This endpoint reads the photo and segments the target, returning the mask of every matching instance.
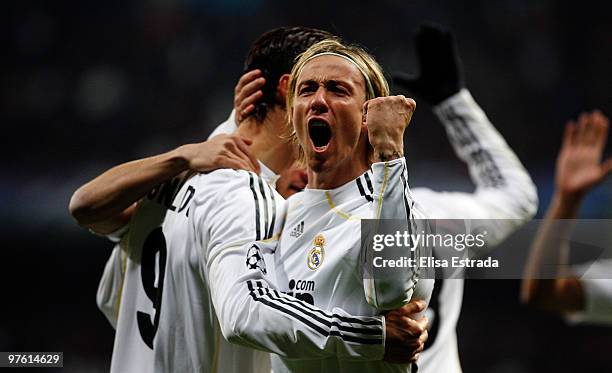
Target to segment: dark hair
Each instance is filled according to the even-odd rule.
[[[283,74],[289,74],[297,57],[311,46],[320,41],[336,37],[327,31],[304,27],[281,27],[269,31],[260,36],[252,45],[244,63],[244,73],[259,68],[266,80],[263,90],[263,96],[256,105],[252,113],[258,122],[262,122],[265,118],[268,110],[277,105],[285,106],[284,100],[280,102],[276,93],[279,80]]]

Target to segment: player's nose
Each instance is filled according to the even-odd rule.
[[[328,104],[326,95],[326,91],[323,87],[319,87],[316,92],[312,95],[310,105],[311,110],[316,114],[324,113],[328,111]]]

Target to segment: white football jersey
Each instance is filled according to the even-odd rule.
[[[440,192],[425,188],[413,188],[413,194],[429,219],[488,219],[490,226],[486,229],[489,233],[487,244],[490,248],[501,242],[524,223],[528,222],[537,211],[537,191],[528,173],[503,138],[493,126],[467,90],[464,89],[433,108],[435,113],[444,125],[450,141],[458,157],[467,164],[470,176],[477,189],[472,193],[450,192]],[[457,344],[456,327],[461,308],[463,293],[464,279],[437,279],[428,314],[431,323],[428,342],[419,360],[419,373],[461,373]],[[486,224],[487,220],[479,220],[479,224]]]
[[[289,198],[285,225],[275,254],[277,285],[281,291],[329,311],[337,307],[358,315],[378,315],[383,310],[397,308],[409,301],[412,296],[428,300],[433,286],[433,280],[418,279],[420,269],[408,267],[401,271],[396,271],[392,279],[369,279],[364,276],[365,266],[369,265],[361,244],[361,219],[404,218],[407,225],[424,218],[413,200],[408,187],[405,160],[401,158],[394,161],[374,164],[372,170],[337,188],[330,190],[307,189]],[[410,366],[376,361],[359,362],[342,360],[336,357],[314,360],[296,360],[272,355],[274,372],[410,372]],[[414,251],[407,250],[406,254],[415,257],[426,254],[421,248]]]
[[[245,171],[219,170],[211,173],[173,179],[152,190],[141,203],[127,230],[108,261],[98,292],[98,304],[117,330],[110,372],[270,372],[269,355],[254,348],[300,358],[317,358],[335,356],[345,359],[381,359],[384,353],[384,322],[382,317],[353,317],[339,308],[327,313],[289,296],[276,292],[272,284],[274,270],[272,250],[278,235],[274,228],[283,226],[284,201],[261,177]],[[261,165],[268,181],[274,178],[265,166]]]
[[[269,185],[256,175],[242,171],[219,170],[212,173],[178,177],[162,184],[153,190],[144,198],[121,241],[115,248],[107,264],[98,292],[98,304],[116,329],[116,335],[110,372],[269,372],[269,354],[247,348],[230,344],[223,338],[214,310],[209,287],[208,258],[225,247],[271,237],[277,206],[282,200]],[[274,178],[268,171],[267,179]]]

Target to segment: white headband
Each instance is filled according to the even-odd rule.
[[[314,55],[308,58],[304,63],[302,67],[308,62],[313,59],[320,56],[326,55],[330,55],[340,57],[348,61],[354,65],[362,74],[366,83],[367,89],[371,96],[371,98],[375,98],[376,96],[374,92],[373,87],[369,78],[365,71],[350,57],[345,55],[333,52],[323,52]]]

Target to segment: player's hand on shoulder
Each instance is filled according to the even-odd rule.
[[[398,158],[403,156],[403,139],[404,131],[409,124],[416,107],[416,103],[413,99],[398,95],[399,96],[378,97],[365,102],[363,110],[364,121],[368,130],[369,141],[373,148],[376,161],[386,161]]]
[[[238,125],[255,110],[255,105],[263,96],[263,88],[265,84],[265,79],[262,74],[261,70],[255,69],[257,70],[252,70],[242,75],[235,88],[234,101],[234,107],[236,118],[236,122]]]
[[[426,307],[426,303],[421,300],[415,300],[410,302],[401,308],[385,313],[385,326],[386,330],[385,351],[384,360],[393,363],[407,363],[416,361],[423,350],[428,337],[428,319],[424,316],[417,320],[413,320],[414,315],[424,311]]]
[[[188,168],[193,171],[200,172],[205,172],[223,168],[241,169],[258,173],[260,172],[259,164],[251,152],[249,146],[252,142],[250,140],[235,134],[220,134],[207,141],[200,143],[184,145],[178,149],[183,158],[188,162]]]

